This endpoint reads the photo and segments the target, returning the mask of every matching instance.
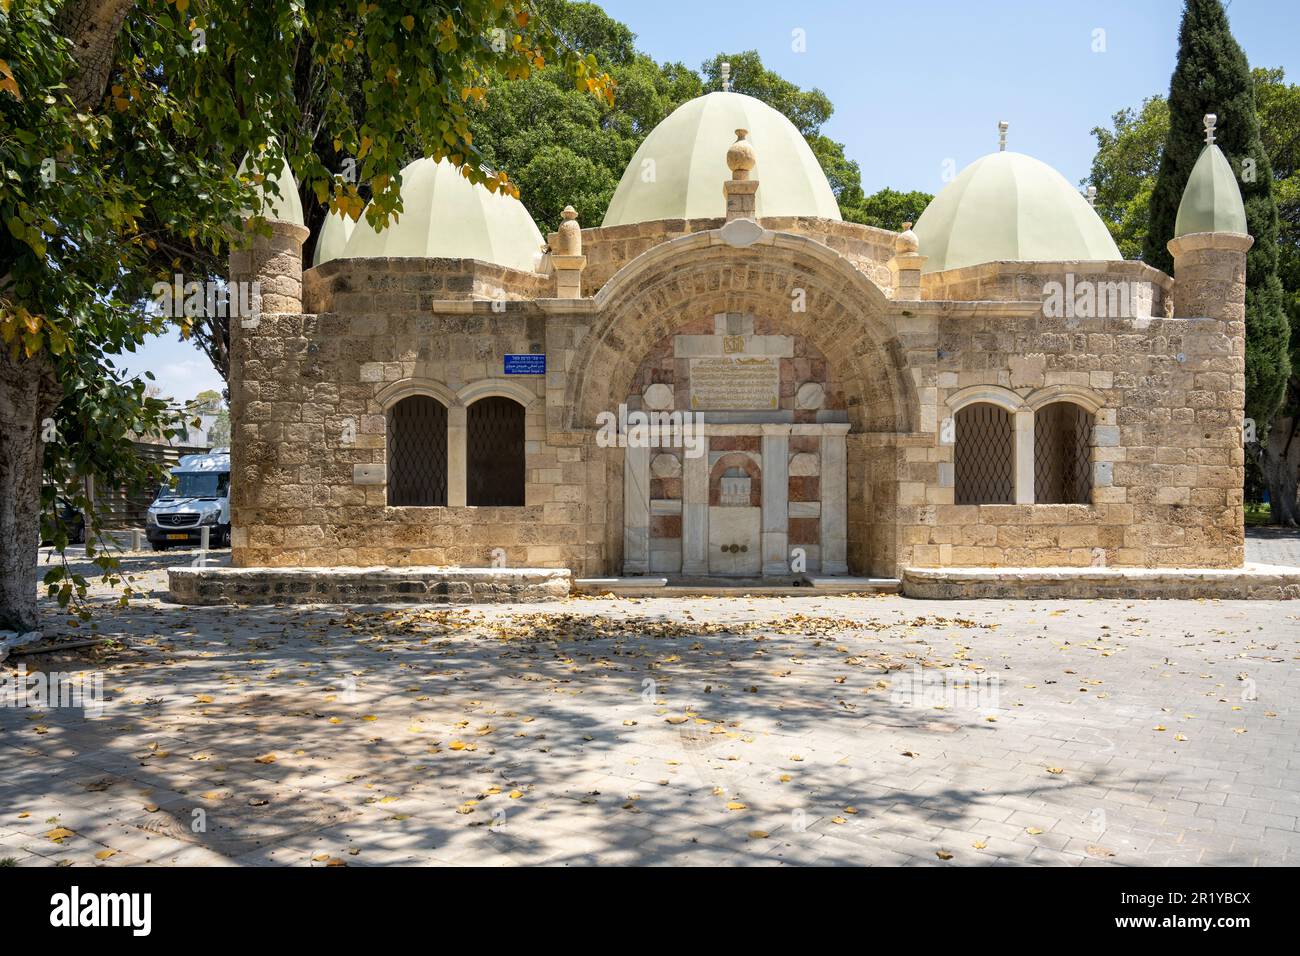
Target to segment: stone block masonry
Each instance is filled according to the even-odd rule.
[[[570,592],[570,573],[565,569],[440,568],[418,567],[397,568],[381,567],[279,568],[177,567],[168,570],[170,600],[187,605],[335,604],[439,603],[443,604],[527,603],[563,600]]]

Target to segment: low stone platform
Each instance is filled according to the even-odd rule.
[[[435,604],[522,603],[561,600],[569,596],[571,575],[568,569],[408,567],[269,568],[193,567],[168,568],[169,596],[173,602],[190,605],[431,603]]]
[[[1300,599],[1300,568],[1257,564],[1249,564],[1237,569],[1052,567],[1042,568],[905,568],[902,573],[902,589],[905,596],[926,599],[968,599],[991,598],[1016,599],[1102,598],[1123,599]]]
[[[898,579],[868,578],[864,577],[795,575],[790,577],[742,578],[708,577],[704,578],[637,576],[576,579],[573,583],[574,593],[623,597],[651,597],[732,596],[751,595],[756,597],[821,596],[829,594],[861,594],[898,593],[901,587]]]

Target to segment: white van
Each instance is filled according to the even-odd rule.
[[[149,542],[155,550],[163,550],[174,544],[199,544],[203,527],[209,527],[209,544],[213,547],[228,546],[230,541],[230,456],[228,450],[220,449],[210,453],[183,456],[171,471],[171,481],[160,488],[146,515],[146,531]]]

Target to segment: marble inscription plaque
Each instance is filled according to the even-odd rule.
[[[692,359],[690,363],[690,405],[692,410],[776,410],[779,406],[780,378],[779,358],[767,357],[723,356]]]

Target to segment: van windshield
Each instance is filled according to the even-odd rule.
[[[229,473],[204,472],[202,473],[185,473],[174,476],[175,487],[162,486],[159,493],[159,498],[203,498],[222,497],[226,494],[229,482]]]

